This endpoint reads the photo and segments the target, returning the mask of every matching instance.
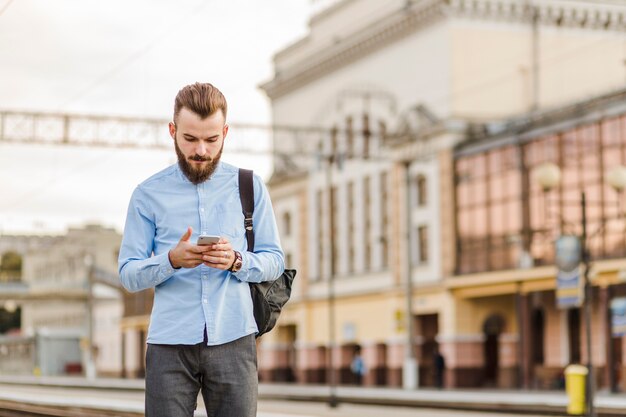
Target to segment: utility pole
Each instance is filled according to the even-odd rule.
[[[537,6],[533,4],[533,0],[529,0],[527,4],[530,13],[532,28],[532,60],[531,65],[532,69],[531,73],[532,81],[532,92],[531,111],[535,111],[539,109],[540,81],[540,70],[539,61],[540,57],[539,52],[539,10]]]
[[[403,164],[405,175],[406,192],[405,195],[405,236],[404,236],[406,248],[405,253],[405,262],[404,273],[406,285],[406,321],[407,335],[405,353],[405,359],[403,367],[403,388],[409,390],[415,390],[419,385],[419,380],[418,365],[414,350],[413,302],[412,264],[411,259],[411,208],[411,200],[409,194],[411,181],[410,172],[410,160],[404,160]]]
[[[334,286],[335,282],[335,239],[334,235],[335,231],[333,179],[332,172],[335,159],[334,148],[332,152],[327,158],[327,167],[326,167],[328,190],[329,194],[328,198],[329,220],[329,262],[330,266],[329,270],[328,287],[329,325],[329,343],[328,364],[329,373],[328,377],[330,392],[328,403],[329,407],[334,408],[338,407],[338,401],[336,392],[337,388],[337,376],[335,370],[334,358],[336,342],[335,333],[335,290]]]
[[[582,255],[582,259],[584,267],[584,308],[587,361],[588,372],[587,377],[587,391],[586,395],[587,405],[587,413],[589,417],[595,417],[594,399],[595,395],[595,380],[593,366],[591,336],[591,324],[592,288],[589,276],[590,267],[589,250],[587,246],[587,222],[586,199],[585,192],[581,192],[581,199],[582,233],[581,239]]]

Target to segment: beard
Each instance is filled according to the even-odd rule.
[[[178,158],[178,163],[181,170],[191,183],[197,185],[209,179],[216,170],[222,154],[224,143],[221,147],[215,158],[208,157],[202,157],[196,154],[196,155],[189,157],[185,157],[185,156],[180,149],[176,141],[174,141],[176,153]],[[209,163],[203,167],[194,167],[187,159],[194,161],[205,161]]]

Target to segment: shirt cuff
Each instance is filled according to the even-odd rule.
[[[153,257],[152,259],[157,262],[158,268],[157,276],[155,282],[157,284],[162,282],[169,278],[174,274],[176,270],[171,264],[169,258],[169,251],[162,254]]]

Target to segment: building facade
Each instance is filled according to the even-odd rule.
[[[117,258],[121,237],[115,230],[95,225],[89,225],[82,228],[71,228],[66,235],[60,237],[44,251],[37,250],[24,254],[22,280],[28,289],[21,302],[21,326],[23,335],[37,338],[38,347],[35,357],[36,372],[48,375],[87,372],[91,366],[99,376],[119,376],[122,370],[120,321],[122,316],[122,297],[117,277]],[[88,352],[91,343],[93,361],[89,359]]]
[[[506,131],[510,143],[544,136],[546,131],[559,132],[586,121],[571,103],[616,111],[609,99],[586,100],[622,88],[626,73],[624,58],[625,6],[575,1],[401,1],[346,0],[317,3],[308,35],[275,55],[275,77],[262,86],[272,102],[274,123],[309,130],[297,141],[275,138],[276,164],[270,188],[289,265],[299,269],[294,296],[281,317],[277,330],[263,337],[259,345],[261,379],[327,383],[332,369],[340,383],[351,383],[350,360],[357,345],[361,347],[368,369],[364,384],[402,386],[411,356],[417,358],[419,385],[433,385],[433,354],[439,350],[446,360],[446,386],[558,386],[564,365],[585,356],[573,348],[581,338],[560,323],[570,319],[572,328],[582,325],[574,310],[558,311],[554,303],[554,270],[548,228],[537,215],[536,186],[520,171],[520,152],[499,145]],[[559,156],[554,144],[546,156],[529,142],[524,148],[538,163]],[[563,344],[555,344],[553,338],[571,340],[572,357]],[[598,308],[594,317],[601,323],[605,310]],[[534,229],[544,234],[532,239]],[[540,115],[552,115],[538,123]],[[517,180],[518,188],[506,185]]]
[[[626,145],[626,92],[622,90],[613,93],[524,118],[512,119],[502,133],[476,140],[469,140],[456,149],[455,164],[458,243],[456,275],[450,280],[450,286],[458,298],[458,306],[480,320],[465,325],[467,332],[484,335],[477,343],[493,353],[483,361],[505,358],[506,340],[514,335],[518,359],[510,362],[524,386],[549,388],[561,385],[563,368],[570,363],[588,363],[584,314],[579,308],[559,309],[555,262],[555,240],[560,236],[583,236],[582,224],[586,224],[586,246],[590,256],[590,272],[592,316],[591,337],[592,360],[599,385],[615,389],[623,385],[623,338],[611,331],[611,301],[624,295],[623,272],[626,265],[625,215],[623,190],[616,189],[607,182],[612,171],[626,165],[624,150]],[[537,177],[538,169],[547,162],[560,167],[562,175],[560,183],[551,190],[544,190]],[[477,365],[491,369],[490,376],[501,383],[507,378],[505,369],[495,361]],[[581,199],[583,191],[586,197],[584,214]],[[492,307],[490,311],[479,309],[479,305]]]

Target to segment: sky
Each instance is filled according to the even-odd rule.
[[[182,86],[198,81],[214,83],[225,95],[229,104],[229,122],[271,124],[270,102],[257,86],[273,76],[272,57],[274,53],[305,36],[311,7],[310,0],[106,0],[0,0],[0,110],[11,110],[170,118],[175,95]],[[122,231],[129,197],[138,183],[176,160],[173,150],[92,148],[88,149],[50,145],[0,144],[0,234],[55,234],[90,223],[99,223]],[[271,171],[270,158],[229,153],[227,142],[222,160],[253,169],[267,179]],[[237,140],[232,130],[228,140]]]

